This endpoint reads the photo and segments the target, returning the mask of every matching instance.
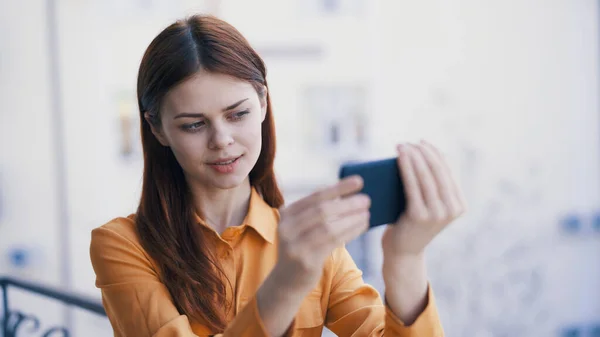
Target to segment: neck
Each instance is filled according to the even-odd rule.
[[[201,210],[203,217],[207,224],[220,234],[228,227],[239,226],[247,215],[251,193],[251,188],[248,178],[243,183],[234,188],[228,189],[208,189],[204,187],[191,187],[196,210]]]

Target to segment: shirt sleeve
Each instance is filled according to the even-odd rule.
[[[179,313],[165,285],[161,283],[157,272],[149,257],[136,240],[133,230],[117,231],[113,228],[101,227],[92,231],[90,250],[91,261],[96,275],[96,286],[101,289],[103,304],[116,336],[123,337],[184,337],[207,336],[213,334],[205,326],[188,321],[188,317]],[[219,336],[228,337],[238,336],[245,337],[269,336],[259,315],[256,299],[252,299]],[[288,332],[293,331],[293,323]]]
[[[332,262],[334,275],[332,280],[325,326],[337,335],[343,337],[372,336],[425,337],[443,337],[444,333],[440,322],[431,287],[428,291],[428,302],[426,307],[413,324],[409,325],[404,324],[392,311],[388,306],[384,305],[377,291],[372,286],[365,284],[362,278],[362,273],[357,267],[347,250],[343,247],[338,249],[333,253]]]

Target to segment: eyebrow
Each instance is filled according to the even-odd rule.
[[[174,117],[174,119],[190,117],[202,117],[205,115],[202,113],[180,113]],[[248,98],[245,98],[222,109],[222,112],[226,112],[234,109],[238,107],[239,105],[248,100]]]

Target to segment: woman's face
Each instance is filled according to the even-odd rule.
[[[237,186],[244,182],[257,161],[260,154],[262,142],[261,126],[266,114],[266,94],[261,98],[250,83],[225,75],[201,71],[198,74],[171,89],[164,98],[160,113],[161,128],[152,130],[162,145],[170,147],[183,170],[189,183],[208,189],[229,189]]]

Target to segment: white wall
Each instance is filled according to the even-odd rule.
[[[35,5],[8,4],[2,3],[0,26],[2,48],[0,85],[1,123],[0,140],[2,144],[0,173],[2,181],[2,209],[0,235],[2,262],[6,261],[8,245],[37,241],[43,244],[42,252],[44,256],[37,267],[43,267],[28,276],[55,283],[59,279],[56,270],[58,265],[57,246],[58,211],[56,198],[55,167],[53,144],[49,70],[45,12],[42,1],[37,1]],[[8,266],[2,263],[1,270],[7,270]]]
[[[384,84],[377,93],[381,106],[393,107],[390,112],[378,114],[381,144],[421,137],[437,140],[459,171],[470,202],[470,214],[440,237],[430,251],[430,271],[437,291],[441,313],[450,336],[551,336],[562,324],[600,322],[600,267],[600,233],[565,236],[558,221],[566,212],[574,212],[583,218],[586,231],[591,232],[589,219],[597,209],[599,200],[598,83],[598,9],[596,1],[466,1],[381,2],[383,41],[379,74]]]
[[[54,143],[52,126],[50,78],[46,13],[43,1],[11,2],[0,1],[0,210],[0,275],[5,276],[9,275],[55,286],[59,286],[61,262],[59,258],[59,221]],[[59,308],[55,303],[25,296],[17,291],[10,291],[9,304],[12,309],[20,308],[43,317],[44,323],[58,322],[61,318]],[[10,257],[17,250],[24,250],[27,254],[28,265],[22,268],[12,265]]]

